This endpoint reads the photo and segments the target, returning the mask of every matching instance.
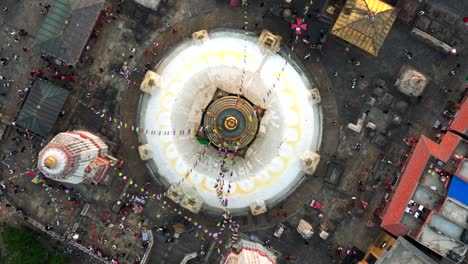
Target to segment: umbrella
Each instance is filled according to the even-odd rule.
[[[306,30],[307,28],[307,24],[303,23],[304,22],[302,18],[297,17],[296,19],[296,23],[292,23],[291,25],[291,29],[294,29],[296,34],[299,35],[303,34],[302,33],[302,30]]]

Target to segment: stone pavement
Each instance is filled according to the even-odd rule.
[[[287,220],[293,225],[299,221],[293,217],[299,215],[310,216],[319,214],[304,205],[315,197],[326,205],[325,215],[330,223],[331,239],[330,247],[337,245],[355,245],[365,250],[374,237],[372,234],[379,233],[378,222],[370,215],[384,194],[382,180],[388,178],[392,178],[398,167],[381,162],[381,158],[396,161],[404,150],[402,138],[410,130],[415,134],[422,132],[422,127],[429,122],[421,118],[433,118],[430,114],[406,117],[415,124],[410,128],[404,125],[395,129],[393,138],[387,146],[389,150],[382,155],[380,148],[373,144],[365,133],[355,134],[346,128],[347,122],[354,122],[363,109],[364,104],[372,94],[373,83],[379,78],[386,81],[390,94],[396,98],[403,97],[390,88],[399,69],[404,61],[402,56],[394,56],[399,50],[382,50],[381,60],[377,60],[353,47],[347,53],[340,40],[331,38],[326,44],[325,55],[321,56],[312,51],[312,59],[302,62],[319,89],[322,97],[325,122],[322,161],[316,175],[310,177],[287,199],[277,207],[258,217],[249,216],[236,218],[243,231],[267,228]],[[160,12],[167,12],[165,20],[159,20],[142,29],[143,33],[133,33],[139,22],[126,21],[119,34],[108,33],[131,43],[131,33],[139,45],[135,46],[140,53],[134,62],[130,62],[131,67],[138,67],[138,61],[144,61],[154,65],[167,49],[180,39],[189,37],[193,31],[218,27],[239,27],[242,21],[240,9],[231,9],[224,5],[207,4],[206,10],[200,5],[193,11],[194,17],[187,19],[185,2],[177,6],[167,6]],[[127,143],[122,146],[121,153],[131,168],[131,174],[142,180],[146,180],[146,174],[136,152],[137,143],[134,134],[125,129],[121,135],[122,141]],[[323,184],[321,180],[326,170],[326,161],[332,158],[343,160],[346,169],[338,186],[332,187]],[[125,89],[119,88],[122,117],[126,120],[132,120],[136,115],[136,105],[139,92],[135,89],[128,88],[125,94]],[[270,29],[288,39],[288,24],[277,18],[269,15],[263,20],[258,16],[250,15],[251,24],[260,23],[259,32],[262,27]],[[425,55],[436,56],[432,49],[414,39],[407,46],[416,46],[417,54],[411,63],[416,62],[422,67],[428,64],[418,62],[419,58],[430,59]],[[438,104],[440,110],[434,108],[432,96],[429,95],[423,104],[419,103],[414,111],[407,111],[412,115],[429,111],[433,114],[440,112],[444,105]],[[350,199],[353,194],[370,203],[367,211],[352,209],[353,218],[348,215]],[[124,58],[118,59],[120,52],[128,54],[131,44],[106,47],[106,55],[123,63]],[[366,78],[370,84],[367,90],[350,89],[352,79],[364,73]],[[145,58],[141,51],[152,46],[153,42],[160,42],[155,56],[150,59]],[[400,42],[407,33],[395,26],[396,33],[391,33],[388,41]],[[151,30],[165,24],[170,23],[177,31],[176,35],[169,31]],[[143,18],[146,10],[132,7],[127,10],[137,17]],[[358,69],[346,62],[351,57],[357,57],[362,63]],[[303,45],[299,45],[296,50],[297,58],[302,58],[308,52]],[[362,194],[357,194],[357,180],[363,181],[367,191]],[[350,100],[356,100],[356,106],[348,110],[344,105]],[[358,153],[351,147],[357,143],[362,143],[362,150]],[[368,220],[375,221],[375,227],[371,229],[365,226]],[[204,225],[213,226],[212,219],[203,219]],[[376,193],[370,191],[375,183],[380,183]],[[156,224],[165,223],[154,216],[152,221]],[[334,71],[340,72],[337,78],[331,76]],[[383,48],[399,47],[391,44]],[[320,62],[315,61],[314,56],[320,57]],[[370,171],[378,172],[371,177]],[[157,187],[155,191],[164,191]],[[321,222],[317,217],[316,224]],[[450,79],[447,74],[444,79]],[[434,89],[428,89],[430,94]],[[97,42],[96,49],[100,50]]]
[[[323,184],[315,177],[309,177],[304,184],[283,203],[266,214],[255,217],[250,216],[236,218],[241,227],[244,231],[275,226],[289,216],[301,211],[305,203],[313,197],[313,194],[317,194]],[[214,26],[219,27],[237,27],[241,18],[238,10],[229,10],[220,7],[219,9],[205,15],[188,18],[173,25],[177,30],[176,35],[169,31],[163,32],[160,36],[150,37],[150,41],[157,41],[159,45],[158,49],[162,51],[168,48],[180,38],[189,38],[192,32],[202,29],[209,29]],[[332,87],[325,70],[321,64],[311,60],[306,62],[304,66],[315,84],[320,89],[324,108],[325,129],[328,133],[324,134],[324,140],[322,153],[323,157],[329,157],[335,154],[337,146],[338,127],[334,121],[338,120],[335,101]],[[275,33],[282,34],[286,40],[289,34],[288,24],[284,22],[275,20],[274,17],[267,17],[263,22],[266,28],[270,29],[275,28]],[[134,159],[130,159],[130,154],[135,152],[134,150],[137,145],[136,142],[127,145],[128,151],[125,152],[127,156],[126,161],[135,165],[134,168],[142,168],[141,163],[138,156],[133,156]],[[122,136],[125,142],[134,142],[134,136],[127,131],[123,131]],[[133,103],[129,103],[122,106],[130,106],[122,112],[129,113],[131,118],[134,114]],[[131,91],[130,94],[135,99],[127,98],[126,102],[135,102],[138,93]],[[304,48],[299,46],[298,50],[302,52]],[[160,57],[160,52],[157,53],[156,60]],[[258,19],[253,16],[252,20]],[[149,41],[148,46],[153,44]],[[223,18],[222,20],[216,18]]]
[[[16,98],[18,89],[23,89],[29,85],[28,77],[30,72],[37,68],[41,60],[40,56],[41,52],[37,50],[32,50],[31,47],[35,35],[39,28],[44,17],[40,13],[40,7],[36,1],[24,1],[4,0],[0,5],[8,8],[8,12],[1,11],[0,20],[1,29],[0,34],[0,57],[10,59],[7,63],[0,68],[0,75],[6,78],[0,81],[0,101],[2,109],[2,115],[10,117],[15,117],[18,101]],[[25,36],[18,36],[20,29],[24,29],[29,34]],[[24,46],[28,51],[23,51]],[[44,4],[51,1],[43,1]],[[8,82],[10,86],[5,86]],[[14,40],[17,36],[18,41]]]
[[[401,169],[394,164],[407,149],[401,139],[407,135],[432,134],[431,125],[436,119],[440,119],[447,102],[457,97],[462,87],[464,75],[467,71],[466,53],[455,57],[441,54],[409,34],[408,27],[396,21],[377,59],[329,35],[322,55],[300,43],[295,49],[296,61],[300,61],[321,93],[324,118],[324,135],[321,152],[322,160],[315,175],[307,177],[304,183],[289,197],[264,215],[236,217],[242,231],[258,235],[260,241],[271,239],[274,228],[279,222],[287,222],[294,227],[302,217],[311,222],[317,231],[320,224],[327,224],[332,236],[325,242],[315,235],[307,247],[292,227],[281,239],[272,241],[272,247],[284,253],[297,256],[296,263],[306,263],[312,259],[317,263],[327,263],[336,246],[350,247],[354,245],[364,251],[381,228],[371,214],[385,193],[383,181],[392,178]],[[165,51],[182,39],[189,38],[193,31],[219,27],[242,28],[243,20],[240,8],[230,8],[226,1],[198,1],[167,1],[157,13],[126,0],[118,7],[118,1],[109,1],[124,17],[107,18],[97,37],[90,40],[90,47],[83,55],[83,62],[76,67],[77,83],[59,83],[70,88],[73,95],[90,105],[105,109],[115,117],[131,122],[135,121],[139,94],[138,85],[142,78],[144,65],[148,63],[153,68]],[[26,87],[30,70],[44,66],[37,51],[23,52],[21,47],[30,45],[43,19],[36,2],[7,0],[3,2],[10,7],[10,13],[0,15],[0,23],[5,30],[1,32],[1,55],[11,57],[19,53],[19,61],[0,68],[0,76],[15,76],[14,89]],[[124,172],[141,184],[151,179],[137,153],[137,136],[129,130],[119,129],[95,115],[86,107],[70,99],[65,109],[65,114],[59,121],[55,131],[83,127],[104,135],[115,148],[115,155],[125,160]],[[357,134],[346,128],[348,123],[355,123],[358,116],[369,107],[365,104],[374,93],[376,85],[381,79],[385,84],[385,92],[393,97],[388,115],[396,113],[393,105],[399,101],[408,102],[408,108],[402,115],[401,125],[389,126],[383,130],[388,142],[384,147],[377,146],[367,131]],[[125,188],[121,179],[112,174],[109,186],[84,188],[80,193],[87,193],[86,201],[94,201],[89,214],[81,219],[78,232],[87,232],[92,223],[99,222],[101,213],[109,210]],[[161,233],[155,233],[156,246],[151,252],[152,259],[168,263],[173,263],[202,244],[208,247],[212,241],[201,242],[201,234],[188,231],[173,243],[163,243],[165,236]],[[430,75],[432,80],[421,100],[410,99],[398,93],[393,86],[398,71],[405,62]],[[280,13],[275,5],[259,8],[259,0],[249,6],[249,22],[257,33],[265,28],[283,36],[285,43],[290,38],[289,25],[282,19],[273,15]],[[17,193],[19,203],[47,221],[46,204],[42,187],[28,183],[28,193]],[[143,212],[146,227],[172,225],[177,219],[172,212],[153,202]],[[330,159],[340,163],[346,168],[336,187],[323,182]],[[16,106],[16,90],[3,88],[3,81],[1,88],[8,92],[1,112],[14,117]],[[119,250],[131,242],[134,247],[130,260],[144,250],[132,234],[126,234],[126,239],[116,243]],[[212,230],[216,230],[216,217],[189,215]],[[351,81],[364,73],[368,87],[363,89],[351,89]],[[132,71],[128,82],[116,72],[125,61]],[[326,205],[321,218],[316,210],[307,205],[314,198]],[[30,33],[17,44],[9,34],[22,28]],[[386,108],[383,97],[378,97],[378,102],[372,110],[378,118]],[[366,210],[351,206],[351,196],[370,203]],[[21,169],[30,165],[32,153],[18,155]],[[115,229],[96,226],[96,232],[111,238],[115,233]],[[146,57],[142,51],[153,46],[154,41],[160,42],[155,56]],[[461,63],[460,74],[451,77],[448,73],[456,63]],[[163,193],[163,189],[153,181],[148,187],[152,193]],[[91,238],[86,238],[105,248],[106,254],[116,254],[110,247],[113,242],[101,245]],[[139,216],[135,215],[127,221],[132,227],[137,225]],[[351,57],[361,61],[361,66],[354,66],[347,62]],[[9,152],[9,139],[2,143],[3,153]],[[177,31],[176,35],[163,26],[169,22]],[[413,53],[413,59],[407,60],[404,53],[409,50]],[[361,181],[366,191],[358,192],[358,181]],[[65,197],[62,198],[65,211],[70,211]],[[366,226],[368,219],[376,224],[372,229]],[[356,143],[362,144],[360,152],[353,149]],[[353,108],[346,107],[350,100],[354,101]],[[307,60],[302,59],[310,52],[312,56]],[[8,170],[4,168],[1,175],[8,175]],[[4,46],[10,41],[14,47]],[[41,142],[36,142],[36,153]],[[210,261],[218,256],[215,251]],[[117,221],[117,215],[112,215],[113,221]],[[315,31],[322,28],[318,27],[310,27]],[[382,162],[382,158],[394,163]],[[79,212],[80,205],[72,214]],[[7,138],[14,137],[12,131]],[[411,120],[411,127],[405,124]]]
[[[181,235],[180,238],[171,243],[164,242],[170,237],[165,235],[161,232],[155,232],[155,248],[151,251],[150,260],[154,260],[158,259],[160,264],[177,264],[181,262],[185,255],[194,252],[200,252],[203,244],[204,252],[208,251],[210,241],[203,242],[199,238],[190,233]],[[202,260],[204,259],[202,255],[196,263],[204,263]]]
[[[307,263],[333,263],[332,260],[336,258],[334,254],[334,248],[328,241],[324,241],[315,234],[306,243],[300,234],[294,228],[287,228],[281,238],[276,238],[272,236],[275,228],[271,228],[247,234],[252,234],[259,243],[262,243],[267,240],[271,240],[271,247],[282,254],[283,258],[280,258],[278,263],[294,263],[298,264]],[[286,261],[284,258],[285,255],[290,255],[295,258],[291,261]]]

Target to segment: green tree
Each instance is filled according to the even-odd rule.
[[[2,225],[3,230],[1,234],[5,245],[7,259],[5,263],[18,264],[61,264],[66,263],[66,257],[62,255],[52,255],[48,253],[47,248],[36,239],[37,234],[28,227],[22,226],[20,228],[16,228],[6,225]]]
[[[49,262],[47,263],[52,264],[66,264],[68,261],[66,256],[61,254],[56,254],[58,255],[54,255],[49,258]]]

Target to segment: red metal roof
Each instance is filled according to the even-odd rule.
[[[381,224],[382,227],[394,235],[403,235],[407,233],[408,229],[403,227],[400,223],[404,213],[404,210],[417,186],[421,175],[430,156],[429,154],[429,150],[426,145],[424,136],[422,136],[413,150],[404,172],[400,177],[399,182],[389,203]]]
[[[462,139],[457,135],[451,132],[447,132],[443,137],[439,144],[422,135],[416,145],[408,161],[405,169],[399,180],[398,184],[384,214],[381,226],[389,232],[397,236],[408,234],[409,228],[400,223],[404,215],[404,211],[416,188],[423,172],[430,157],[433,156],[446,163],[450,158],[458,145]],[[455,118],[448,129],[453,130],[463,133],[468,130],[468,100],[465,100],[461,106]]]
[[[468,97],[466,97],[464,101],[461,105],[453,121],[449,126],[449,130],[454,130],[464,134],[467,132],[468,128]]]
[[[433,156],[442,161],[447,162],[457,146],[462,139],[449,131],[442,139],[440,144],[437,143],[422,135],[413,151],[405,169],[399,180],[399,182],[396,188],[383,218],[381,225],[384,229],[397,236],[406,234],[409,230],[400,223],[406,207],[415,190],[429,160],[431,156]]]

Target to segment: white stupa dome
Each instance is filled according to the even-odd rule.
[[[322,111],[320,105],[313,101],[310,95],[311,83],[303,71],[285,54],[271,52],[257,44],[257,38],[249,35],[245,41],[243,32],[220,31],[211,33],[208,38],[195,44],[192,40],[185,41],[170,51],[157,67],[155,71],[160,77],[160,88],[144,95],[140,109],[140,127],[150,131],[167,131],[198,128],[203,124],[202,120],[216,93],[220,91],[227,94],[237,95],[243,79],[243,97],[251,103],[253,108],[261,108],[265,110],[258,127],[255,138],[249,145],[244,155],[235,158],[235,164],[227,166],[232,175],[228,174],[224,180],[224,192],[231,186],[228,196],[230,211],[248,210],[252,201],[264,201],[268,204],[276,202],[288,195],[303,179],[304,162],[300,157],[307,152],[316,152],[320,148],[322,125]],[[195,135],[160,135],[153,133],[140,135],[140,142],[150,146],[153,158],[149,161],[156,170],[157,174],[170,184],[177,184],[192,170],[188,179],[181,183],[195,189],[203,199],[206,207],[215,209],[220,207],[214,187],[219,174],[220,160],[218,150],[214,147],[201,145]],[[226,119],[226,123],[236,127],[238,122]],[[199,163],[194,167],[201,153],[205,153]]]

